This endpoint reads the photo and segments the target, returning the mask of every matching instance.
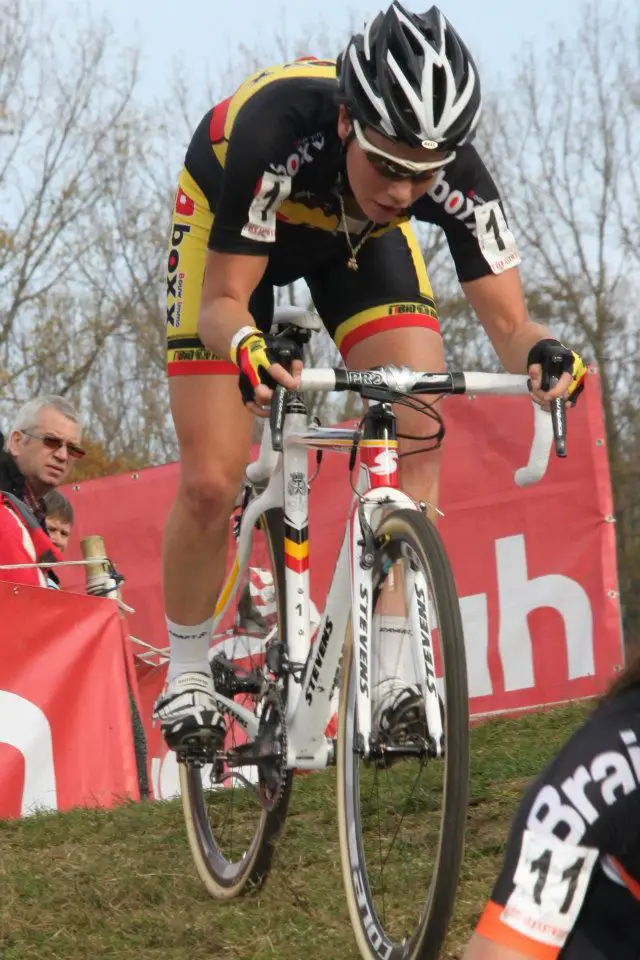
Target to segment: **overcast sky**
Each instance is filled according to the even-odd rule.
[[[189,68],[195,82],[208,73],[215,77],[217,65],[225,66],[241,45],[265,50],[267,62],[278,62],[276,36],[283,36],[294,42],[298,39],[324,35],[336,40],[339,49],[347,38],[352,24],[359,28],[379,7],[361,0],[257,0],[187,0],[182,5],[173,0],[90,0],[92,15],[102,14],[112,25],[122,41],[142,49],[142,84],[146,94],[161,93],[168,84],[173,62],[176,58]],[[492,80],[503,77],[508,95],[507,79],[526,43],[540,48],[546,47],[558,32],[566,36],[577,28],[582,0],[537,0],[531,3],[481,3],[476,0],[442,0],[441,8],[464,38],[479,61],[486,76]],[[78,18],[77,0],[44,0],[45,8],[64,18]],[[425,0],[407,0],[406,6],[413,11],[425,10]],[[602,0],[601,9],[614,4],[614,0]]]

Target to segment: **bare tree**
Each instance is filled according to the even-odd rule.
[[[20,0],[0,0],[0,192],[5,219],[0,223],[0,360],[3,415],[35,393],[49,391],[70,395],[80,403],[92,433],[115,454],[130,452],[156,458],[173,450],[167,424],[162,313],[159,305],[172,191],[162,161],[162,143],[153,117],[136,105],[137,55],[119,47],[107,26],[94,21],[64,25],[62,41],[53,28],[56,23]]]
[[[95,213],[98,185],[109,180],[112,174],[108,144],[121,125],[129,107],[136,76],[135,60],[123,65],[115,76],[105,76],[108,36],[106,29],[94,30],[74,52],[76,57],[70,70],[56,60],[52,40],[42,32],[20,0],[10,0],[2,5],[2,31],[9,41],[0,54],[0,86],[3,98],[0,110],[5,126],[0,144],[0,186],[10,218],[3,226],[3,243],[0,258],[3,324],[0,333],[0,347],[10,359],[18,323],[38,321],[38,306],[55,290],[70,290],[80,279],[80,272],[95,256]]]
[[[636,304],[640,281],[640,195],[638,174],[640,155],[640,106],[637,91],[640,18],[636,7],[621,4],[604,9],[592,1],[584,7],[580,29],[572,41],[558,40],[542,59],[530,52],[510,86],[510,98],[493,101],[493,137],[489,145],[507,183],[518,232],[523,240],[523,269],[532,313],[543,320],[599,368],[617,510],[622,583],[628,608],[640,617],[640,606],[631,587],[639,572],[637,507],[638,477],[628,471],[628,444],[637,439],[640,410],[640,390],[638,384],[639,315]]]

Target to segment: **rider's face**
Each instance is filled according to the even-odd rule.
[[[393,172],[392,165],[365,151],[355,138],[351,140],[346,149],[346,170],[350,188],[359,207],[370,220],[383,224],[401,215],[427,191],[437,173],[437,169],[420,174],[419,179],[393,179],[388,175]],[[394,143],[373,130],[366,128],[363,132],[369,144],[400,160],[408,160],[416,162],[436,161],[446,158],[446,153]],[[352,122],[341,104],[338,125],[338,134],[342,140],[346,140],[352,130]]]

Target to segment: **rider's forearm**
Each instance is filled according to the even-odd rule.
[[[463,284],[463,291],[483,326],[504,368],[511,373],[522,374],[527,372],[527,357],[532,346],[540,340],[554,336],[545,326],[531,321],[526,307],[520,275],[517,269],[512,269],[498,275],[489,275]]]
[[[540,340],[554,337],[547,327],[530,320],[528,320],[512,329],[507,328],[494,332],[491,338],[495,350],[504,368],[510,373],[523,374],[527,372],[527,358],[532,347]]]
[[[232,338],[237,331],[246,326],[255,327],[256,323],[246,307],[236,300],[229,297],[219,297],[201,308],[198,326],[198,336],[206,348],[222,358],[228,358],[230,354],[230,346]]]

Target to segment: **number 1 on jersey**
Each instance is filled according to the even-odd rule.
[[[493,233],[496,244],[499,251],[505,251],[506,245],[501,235],[496,212],[496,208],[494,207],[487,220],[486,231],[488,233],[494,232]]]

